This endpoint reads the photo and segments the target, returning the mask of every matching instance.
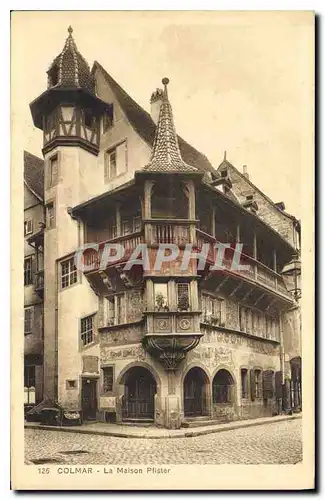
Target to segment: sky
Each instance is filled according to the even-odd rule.
[[[302,12],[181,12],[14,12],[12,16],[12,81],[14,100],[12,117],[19,125],[22,135],[22,148],[42,157],[42,133],[33,126],[28,104],[46,89],[47,81],[46,71],[54,58],[63,50],[69,24],[73,26],[73,35],[79,50],[91,66],[96,59],[126,91],[146,110],[150,111],[149,99],[153,90],[162,86],[161,79],[167,76],[170,80],[168,90],[178,134],[207,156],[216,169],[220,163],[226,150],[228,160],[241,170],[243,165],[247,165],[250,179],[275,202],[284,201],[288,212],[301,218],[301,171],[312,168],[312,157],[304,146],[309,142],[312,134],[312,42],[313,38],[311,13]]]

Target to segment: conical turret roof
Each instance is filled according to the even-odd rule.
[[[184,162],[181,155],[179,147],[178,140],[174,124],[172,109],[168,98],[167,85],[169,82],[168,78],[164,78],[162,82],[164,85],[164,91],[162,97],[162,101],[159,114],[150,162],[145,166],[143,170],[149,172],[175,172],[198,172],[198,169]]]
[[[73,30],[71,26],[69,26],[68,31],[69,34],[67,38],[62,52],[55,58],[47,72],[48,74],[48,88],[56,87],[83,88],[94,94],[95,92],[95,83],[94,78],[91,73],[90,68],[87,62],[78,50],[72,34]]]

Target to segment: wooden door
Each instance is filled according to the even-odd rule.
[[[82,400],[83,420],[96,420],[97,404],[97,379],[82,379]]]

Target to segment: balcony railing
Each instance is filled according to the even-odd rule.
[[[178,220],[176,221],[168,221],[168,224],[164,221],[152,221],[150,225],[150,230],[148,236],[148,242],[155,244],[163,243],[164,244],[169,244],[184,245],[191,242],[191,233],[190,226],[188,221],[182,221]]]
[[[90,249],[85,251],[83,257],[83,261],[85,266],[90,266],[92,270],[96,270],[99,268],[102,258],[104,249],[106,244],[118,244],[122,245],[124,249],[124,253],[122,257],[117,261],[115,263],[123,262],[129,259],[133,252],[143,241],[143,231],[133,233],[117,237],[100,243],[98,252],[94,250]]]
[[[248,266],[247,270],[237,270],[232,268],[233,260],[233,250],[229,249],[228,254],[226,248],[225,256],[223,260],[223,266],[231,273],[256,282],[261,284],[274,291],[291,298],[290,294],[285,287],[282,276],[266,266],[262,263],[247,255],[242,253],[239,264]],[[217,250],[214,248],[214,244],[218,242],[214,237],[197,229],[197,246],[199,253],[202,249],[203,243],[208,243],[210,244],[207,260],[210,264],[214,264]]]

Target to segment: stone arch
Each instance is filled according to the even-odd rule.
[[[197,362],[193,362],[185,366],[181,376],[181,381],[180,379],[181,385],[183,385],[185,377],[189,371],[193,368],[197,367],[202,369],[205,373],[210,383],[211,381],[211,377],[207,370],[208,370],[206,366],[200,362],[199,361]]]
[[[225,370],[229,372],[234,382],[234,385],[237,385],[237,378],[233,369],[226,364],[219,364],[214,370],[211,375],[211,382],[213,382],[213,380],[218,371],[223,370]],[[251,369],[247,366],[249,365],[244,365],[240,367],[240,369],[242,368]]]
[[[181,378],[181,393],[184,416],[187,417],[210,416],[211,412],[211,389],[210,378],[204,367],[200,363],[187,366]]]
[[[235,392],[236,388],[236,379],[227,366],[223,367],[219,366],[215,372],[214,376],[212,380],[212,396],[213,404],[221,404],[225,403],[230,404],[234,404],[236,400],[236,396]]]
[[[117,411],[119,421],[129,419],[153,421],[156,419],[156,411],[157,393],[160,393],[161,383],[160,378],[153,367],[146,363],[139,361],[135,361],[127,365],[120,373],[116,382],[116,386],[123,387],[123,394],[121,390],[118,399],[119,403]]]
[[[127,373],[131,368],[137,367],[141,367],[147,369],[151,374],[155,380],[157,387],[157,394],[160,395],[161,387],[161,380],[157,372],[154,367],[153,367],[149,364],[142,361],[134,361],[125,366],[121,371],[118,376],[116,380],[116,386],[120,385],[124,385]]]

